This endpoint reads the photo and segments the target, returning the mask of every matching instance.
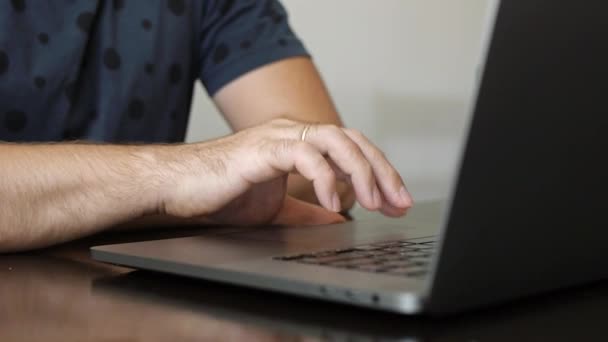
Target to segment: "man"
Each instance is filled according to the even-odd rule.
[[[341,128],[341,121],[304,47],[289,28],[285,11],[276,0],[130,1],[38,1],[14,0],[0,3],[0,140],[6,141],[0,144],[0,252],[26,250],[66,241],[118,226],[203,223],[242,224],[283,223],[319,224],[343,221],[340,211],[351,207],[355,198],[363,207],[392,216],[401,216],[413,203],[400,177],[380,151],[357,131]],[[189,144],[164,144],[184,141],[194,79],[199,78],[233,129],[239,133],[212,141]]]

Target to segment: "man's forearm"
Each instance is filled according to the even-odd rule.
[[[40,247],[73,239],[96,232],[106,227],[139,217],[155,209],[155,188],[148,169],[152,163],[145,147],[80,144],[4,144],[0,145],[0,252],[5,252]]]

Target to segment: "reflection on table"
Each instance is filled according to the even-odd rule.
[[[0,256],[0,341],[31,341],[35,340],[58,341],[164,341],[168,340],[305,341],[431,340],[436,341],[461,340],[565,340],[597,339],[608,335],[604,317],[608,309],[608,284],[602,283],[556,293],[470,314],[438,318],[401,316],[283,295],[156,273],[137,271],[96,263],[87,258],[62,257],[41,253],[22,255]]]

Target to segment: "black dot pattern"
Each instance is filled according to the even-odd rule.
[[[135,98],[130,101],[128,108],[128,114],[131,119],[135,120],[139,120],[143,118],[145,109],[145,106],[142,100],[138,98]]]
[[[40,89],[44,88],[46,84],[46,80],[45,78],[41,76],[38,76],[34,78],[34,83],[36,87]]]
[[[25,0],[11,0],[11,4],[14,10],[18,12],[24,12],[26,8],[26,4]]]
[[[83,32],[88,33],[91,29],[93,23],[94,15],[93,13],[89,12],[82,12],[77,18],[77,25]]]
[[[172,13],[177,16],[182,16],[185,10],[185,4],[184,0],[168,0],[168,7],[171,12]]]
[[[282,22],[285,16],[282,12],[278,10],[276,6],[276,2],[272,1],[265,1],[266,4],[262,14],[263,17],[268,17],[276,24],[278,24]]]
[[[278,40],[278,44],[283,47],[287,46],[288,44],[287,40],[283,38],[282,38]]]
[[[7,72],[10,64],[9,58],[6,52],[0,50],[0,76],[1,76]]]
[[[176,84],[180,82],[182,78],[182,69],[180,65],[178,64],[172,64],[169,70],[169,79],[171,84]]]
[[[173,110],[172,112],[171,110],[170,117],[173,120],[177,120],[178,116],[178,112],[177,110]]]
[[[112,2],[113,8],[114,10],[119,11],[123,9],[125,4],[125,1],[123,0],[113,0]]]
[[[111,70],[115,70],[119,68],[121,64],[121,60],[120,56],[117,51],[113,48],[107,48],[104,50],[103,57],[103,62],[106,67]]]
[[[49,35],[46,33],[41,33],[38,35],[38,39],[41,44],[46,45],[49,41]]]
[[[154,74],[155,69],[155,65],[152,63],[147,63],[144,68],[145,72],[150,75]]]
[[[214,52],[213,55],[213,61],[215,64],[219,64],[223,62],[230,54],[230,50],[228,46],[226,44],[222,43],[216,47]]]
[[[247,40],[245,40],[241,42],[240,47],[244,50],[246,50],[250,48],[251,46],[251,41]]]
[[[233,6],[235,1],[233,0],[224,0],[220,8],[220,13],[223,17],[224,16],[230,11]]]
[[[151,29],[152,25],[151,21],[147,19],[142,20],[142,23],[141,23],[144,30],[149,31]]]
[[[13,133],[18,133],[22,131],[26,127],[27,123],[27,116],[24,112],[17,110],[12,110],[5,113],[5,116],[3,124],[6,130]]]

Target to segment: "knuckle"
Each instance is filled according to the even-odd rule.
[[[343,150],[344,155],[346,159],[351,161],[352,162],[358,163],[362,162],[362,159],[360,158],[359,151],[357,151],[357,149],[352,146],[345,146]]]
[[[276,159],[280,159],[288,153],[292,147],[292,143],[288,140],[282,139],[278,140],[276,140],[271,143],[269,148],[267,148],[267,149],[272,156],[272,157]]]
[[[365,159],[362,152],[359,147],[354,144],[354,143],[347,141],[346,141],[343,148],[343,154],[344,152],[346,158],[355,162],[359,162],[360,163],[365,161]]]
[[[344,131],[347,132],[348,132],[348,134],[357,138],[361,138],[360,139],[365,138],[365,136],[359,130],[351,128],[345,128]]]
[[[386,156],[384,152],[375,146],[371,148],[369,152],[370,154],[370,158],[374,159],[375,160],[386,160]]]
[[[327,134],[334,136],[339,136],[343,135],[343,133],[342,129],[335,125],[331,124],[329,125],[323,125],[322,127],[325,132],[327,132]]]

